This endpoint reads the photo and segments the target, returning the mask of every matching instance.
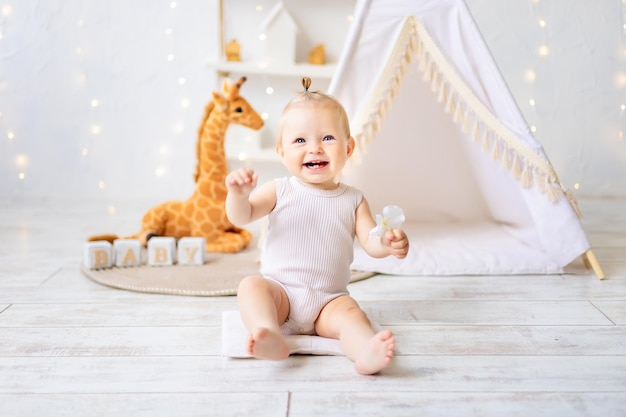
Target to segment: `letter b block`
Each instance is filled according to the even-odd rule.
[[[204,258],[206,243],[205,237],[183,237],[178,242],[178,261],[179,265],[202,265],[204,262]]]
[[[95,269],[108,268],[112,266],[112,245],[107,241],[94,241],[92,242],[86,242],[84,249],[84,262],[86,267],[90,269]]]
[[[141,266],[141,245],[138,239],[116,239],[113,244],[113,248],[115,256],[115,265],[118,267]]]
[[[175,260],[176,242],[174,237],[153,237],[148,242],[148,264],[151,266],[172,266]]]

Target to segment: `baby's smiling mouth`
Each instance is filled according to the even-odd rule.
[[[302,165],[304,165],[308,168],[322,168],[328,165],[328,162],[326,161],[309,161],[311,162],[306,162]]]

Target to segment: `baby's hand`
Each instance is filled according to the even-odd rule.
[[[383,234],[382,242],[389,250],[390,254],[398,258],[398,259],[402,259],[406,257],[409,249],[409,241],[407,236],[403,230],[397,228],[388,230]]]
[[[228,174],[225,181],[226,186],[229,192],[241,196],[247,196],[257,185],[258,176],[252,169],[246,168],[241,168]]]

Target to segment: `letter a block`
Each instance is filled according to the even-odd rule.
[[[87,268],[92,269],[108,268],[112,266],[112,245],[107,241],[95,241],[91,242],[86,242],[84,249],[84,263]]]
[[[176,245],[176,240],[172,237],[153,237],[148,242],[148,264],[151,266],[169,266],[173,265],[175,259]]]
[[[205,238],[199,237],[183,237],[178,242],[178,261],[179,265],[202,265],[204,262],[204,258],[206,243]]]
[[[115,265],[118,267],[124,267],[141,266],[141,245],[138,239],[116,239],[113,244],[113,249],[115,257]]]

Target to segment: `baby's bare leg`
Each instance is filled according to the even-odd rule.
[[[385,330],[375,333],[368,318],[360,308],[355,300],[346,295],[337,298],[328,303],[322,310],[316,324],[316,331],[320,336],[339,339],[346,356],[354,361],[355,369],[361,374],[375,374],[390,364],[394,356],[395,340],[390,330]]]
[[[247,342],[247,352],[254,357],[262,359],[283,360],[289,356],[289,349],[284,338],[281,333],[279,323],[285,322],[289,309],[289,305],[287,297],[282,288],[275,282],[267,280],[260,276],[250,276],[241,281],[238,290],[237,298],[243,322],[250,333]]]

